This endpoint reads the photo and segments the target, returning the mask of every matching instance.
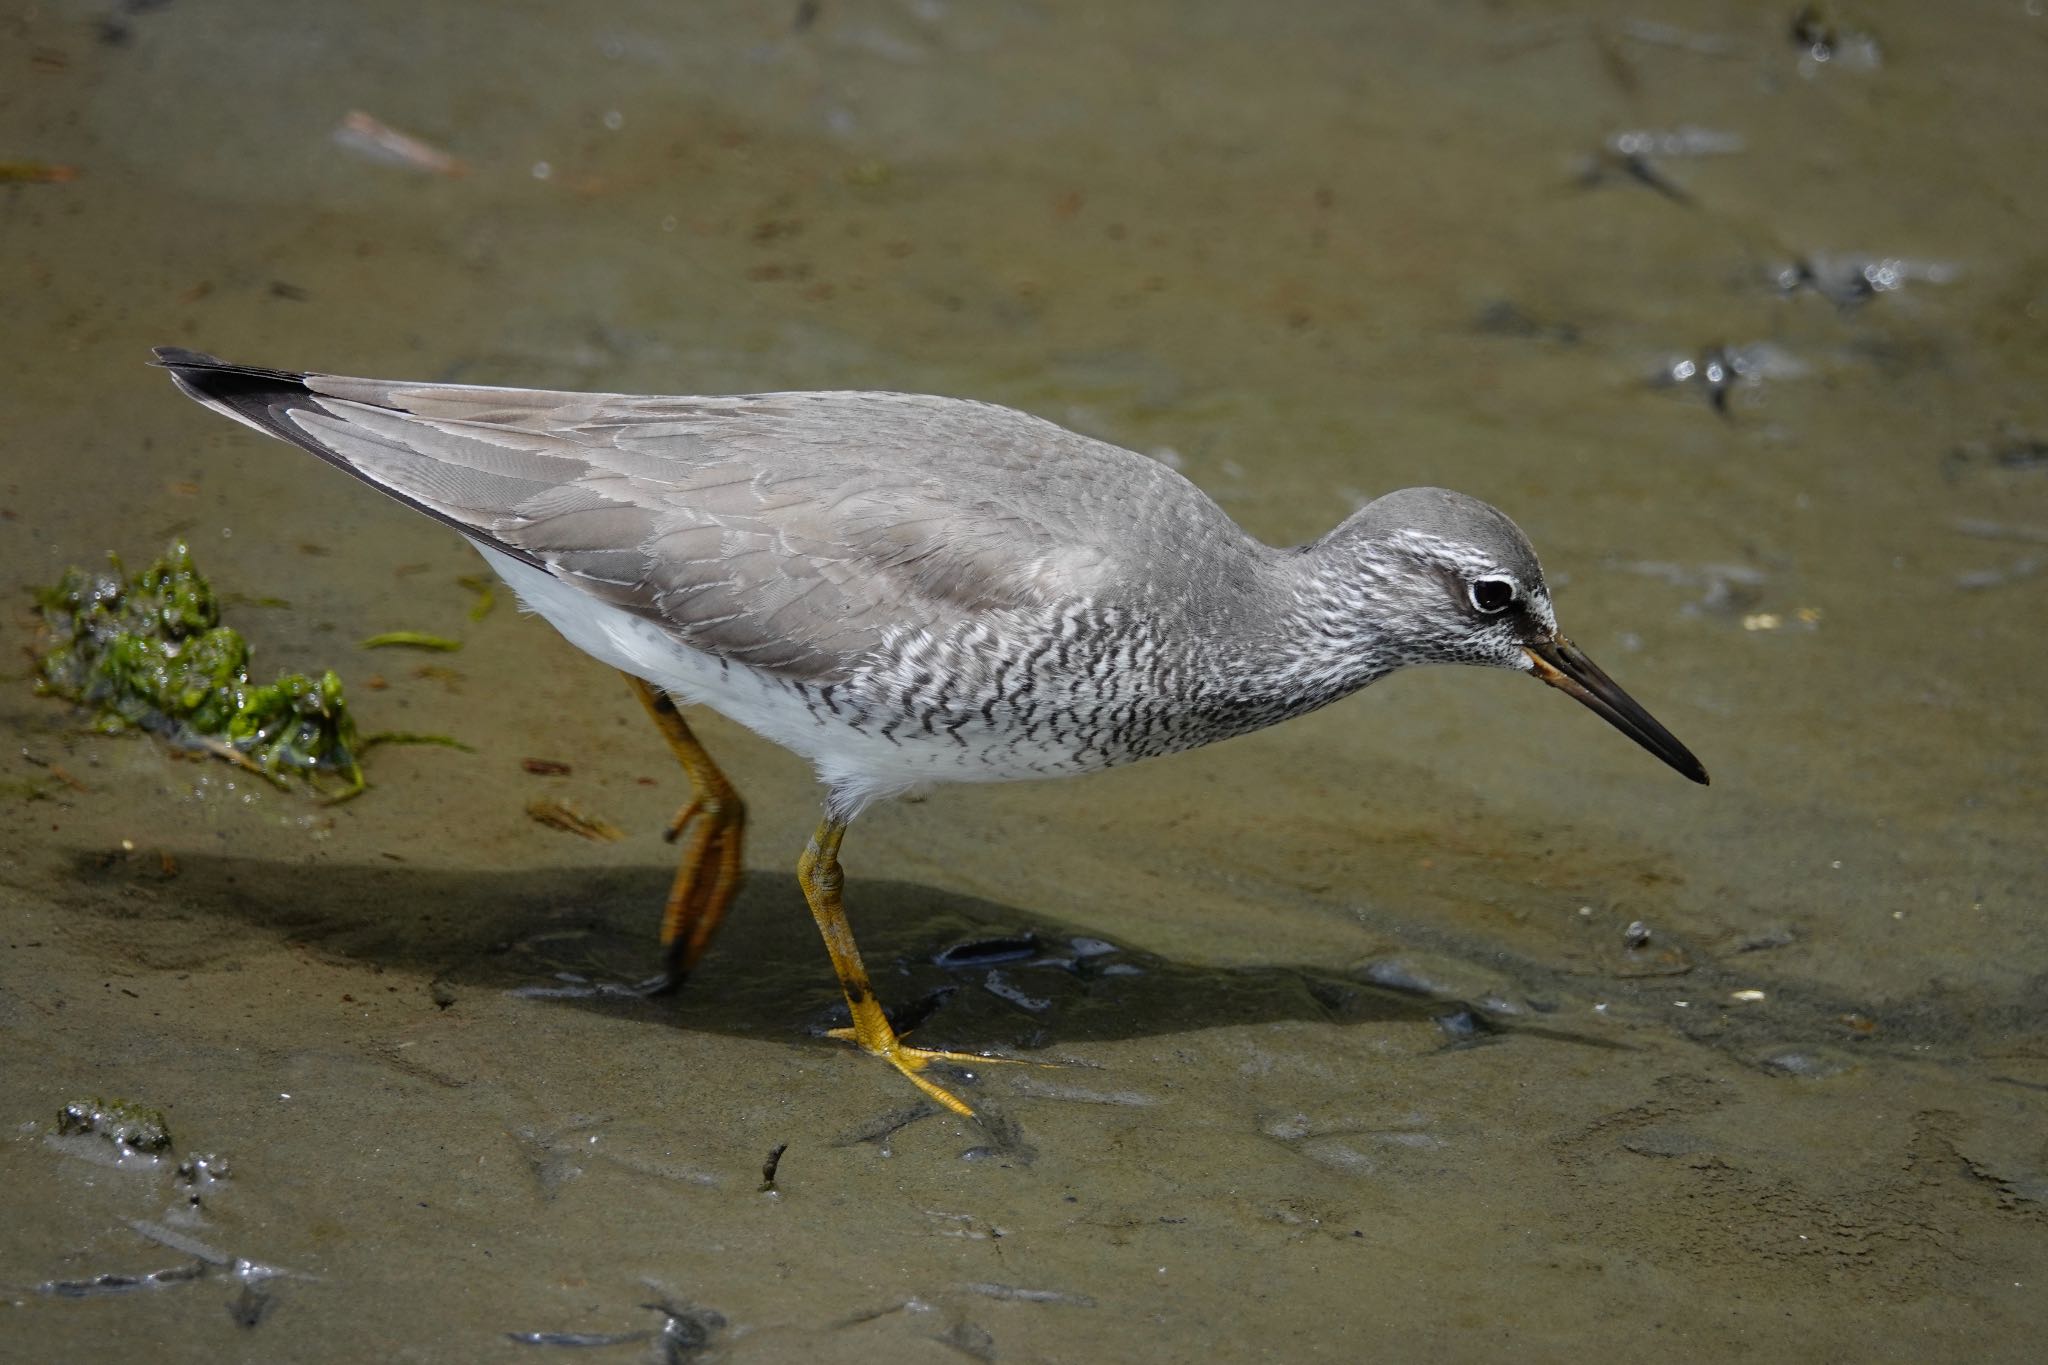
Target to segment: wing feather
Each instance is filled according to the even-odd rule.
[[[608,602],[646,616],[693,646],[763,668],[842,677],[903,631],[942,635],[994,612],[1031,611],[1112,589],[1122,557],[1140,525],[1211,523],[1243,535],[1201,492],[1155,462],[1006,408],[951,399],[880,393],[773,394],[738,397],[642,397],[381,381],[230,366],[186,351],[159,357],[193,396],[271,434],[292,440],[395,496]]]

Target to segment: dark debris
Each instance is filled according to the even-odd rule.
[[[937,966],[950,970],[972,970],[1036,957],[1042,948],[1037,935],[1028,933],[973,939],[951,945],[934,954],[931,960]]]
[[[771,1194],[779,1192],[776,1186],[776,1178],[780,1163],[789,1146],[786,1142],[775,1144],[768,1154],[763,1164],[758,1192]]]
[[[84,1298],[162,1288],[168,1285],[196,1281],[208,1273],[206,1262],[196,1259],[191,1262],[161,1270],[137,1275],[118,1273],[107,1273],[83,1279],[47,1281],[38,1286],[39,1292],[61,1298]]]
[[[276,1300],[266,1286],[260,1283],[244,1283],[238,1294],[225,1305],[230,1319],[243,1329],[254,1329],[275,1309]]]

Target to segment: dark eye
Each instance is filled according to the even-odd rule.
[[[1516,591],[1513,581],[1497,578],[1483,578],[1472,583],[1467,590],[1473,607],[1483,614],[1492,615],[1506,610],[1515,601]]]

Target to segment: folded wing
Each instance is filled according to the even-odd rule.
[[[1112,485],[1092,471],[1134,461],[1145,483],[1168,472],[1139,456],[1002,407],[922,396],[870,393],[809,393],[693,398],[606,395],[383,381],[232,366],[189,351],[162,349],[157,357],[190,396],[260,430],[296,444],[471,537],[535,565],[601,599],[656,620],[692,646],[769,671],[824,678],[843,673],[900,630],[944,631],[1003,610],[1029,611],[1097,591],[1112,572],[1116,527],[1132,492],[1128,472]]]

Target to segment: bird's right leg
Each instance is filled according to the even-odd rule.
[[[680,862],[665,905],[661,934],[664,970],[647,988],[656,992],[679,986],[704,953],[741,882],[745,807],[737,792],[688,727],[672,699],[643,680],[628,674],[628,681],[658,727],[691,782],[691,798],[672,819],[664,836],[670,842],[684,839]]]
[[[842,905],[843,874],[837,857],[846,822],[827,816],[821,823],[798,862],[798,879],[823,937],[853,1018],[852,1028],[833,1030],[832,1035],[856,1042],[863,1050],[886,1060],[929,1097],[948,1110],[963,1117],[974,1117],[973,1108],[922,1073],[932,1061],[976,1064],[1008,1060],[912,1047],[901,1041],[876,998]]]

